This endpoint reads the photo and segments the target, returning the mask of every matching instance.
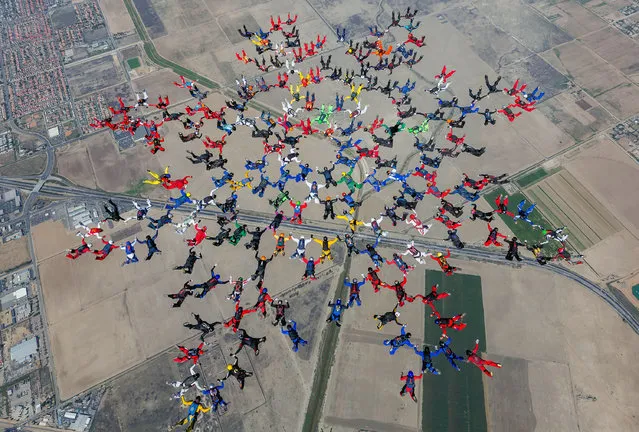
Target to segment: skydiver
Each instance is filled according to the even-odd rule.
[[[389,354],[393,356],[398,349],[403,346],[406,346],[414,349],[414,344],[410,340],[411,336],[412,336],[410,332],[405,332],[406,324],[402,325],[400,335],[395,337],[392,339],[383,340],[383,344],[386,346],[390,346]]]
[[[509,175],[508,174],[504,174],[497,176],[485,174],[478,174],[485,179],[484,180],[484,181],[490,184],[504,184],[509,183],[509,180],[505,178]]]
[[[463,356],[458,356],[450,347],[450,343],[452,342],[452,338],[447,338],[447,339],[439,341],[439,348],[435,352],[431,354],[432,356],[437,355],[440,353],[444,353],[445,356],[453,368],[459,371],[461,370],[455,361],[461,360],[465,360]]]
[[[487,224],[487,226],[489,231],[489,235],[483,245],[487,247],[493,244],[498,247],[501,247],[502,245],[498,240],[499,237],[506,239],[508,237],[507,236],[500,233],[498,227],[491,227],[490,223]]]
[[[431,255],[430,253],[426,253],[421,251],[415,247],[414,242],[412,239],[411,242],[407,244],[407,248],[405,252],[402,253],[402,255],[406,255],[409,254],[420,264],[424,264],[427,262],[422,258]]]
[[[273,254],[269,259],[262,255],[258,257],[258,251],[255,252],[255,258],[257,262],[257,266],[255,271],[251,277],[251,280],[259,279],[260,280],[264,279],[266,266],[273,260],[274,256]]]
[[[439,209],[440,213],[450,212],[453,216],[459,218],[463,213],[463,207],[457,207],[455,206],[451,203],[447,201],[442,199],[440,202],[441,204],[441,208]]]
[[[189,248],[189,254],[184,264],[180,266],[174,267],[174,270],[183,270],[183,272],[187,274],[191,274],[195,263],[197,260],[202,258],[202,254],[195,252],[194,248]]]
[[[114,244],[112,240],[111,241],[107,241],[103,238],[102,237],[103,248],[99,250],[93,250],[92,254],[96,255],[95,261],[96,260],[102,260],[106,259],[112,250],[120,248],[118,246]]]
[[[171,386],[179,390],[171,396],[171,400],[176,399],[180,399],[191,387],[195,386],[199,389],[203,389],[199,385],[197,381],[200,377],[200,373],[195,372],[196,365],[192,365],[190,369],[190,375],[180,381],[168,382],[167,380],[166,384]]]
[[[188,349],[183,346],[176,346],[184,355],[176,357],[172,360],[177,363],[183,363],[192,360],[193,364],[197,364],[200,356],[206,352],[202,349],[206,343],[202,341],[199,346],[195,348]]]
[[[243,390],[245,383],[245,378],[253,376],[253,372],[246,371],[237,365],[239,361],[236,355],[232,354],[231,356],[235,359],[233,364],[227,364],[227,374],[225,379],[230,376],[234,376],[238,382],[240,389]]]
[[[498,93],[502,91],[496,87],[498,86],[498,85],[501,79],[501,76],[498,76],[495,81],[491,84],[488,79],[488,75],[485,75],[485,82],[488,89],[488,93],[487,93],[486,97],[488,97],[493,93]]]
[[[167,296],[172,299],[177,300],[173,305],[174,308],[179,308],[185,300],[187,296],[193,295],[192,287],[190,284],[191,281],[189,279],[183,286],[178,293],[168,294]]]
[[[84,236],[81,241],[81,245],[79,247],[72,249],[68,250],[66,257],[73,260],[76,259],[83,254],[91,251],[92,244],[90,243],[86,243]]]
[[[104,222],[108,220],[112,220],[113,222],[124,221],[125,221],[125,219],[121,217],[117,204],[112,201],[114,200],[109,199],[108,202],[111,206],[112,208],[107,207],[107,204],[103,205],[105,211],[107,215],[107,217],[106,218],[101,221]]]
[[[272,323],[273,326],[275,326],[279,323],[283,327],[286,323],[286,319],[285,317],[286,309],[290,308],[289,301],[282,301],[281,299],[275,298],[271,303],[271,307],[275,308],[276,313],[274,321]]]
[[[518,261],[522,261],[521,257],[519,256],[518,247],[521,246],[525,246],[525,244],[518,241],[517,237],[513,237],[512,239],[505,239],[504,241],[509,244],[508,250],[506,256],[506,260],[512,261],[514,256],[514,258]]]
[[[213,333],[217,325],[222,325],[222,322],[217,321],[210,323],[206,321],[202,320],[199,314],[192,313],[196,321],[195,325],[188,322],[184,322],[183,326],[192,330],[197,330],[201,331],[200,339],[203,343],[205,337],[210,333]]]
[[[418,356],[422,358],[422,364],[421,369],[422,373],[428,371],[434,375],[439,375],[442,373],[432,365],[432,358],[439,354],[439,351],[431,352],[431,351],[428,345],[424,344],[422,351],[419,351],[416,346],[414,350]]]
[[[328,306],[332,308],[330,314],[326,320],[327,323],[335,323],[337,327],[341,327],[341,317],[344,310],[348,308],[348,305],[342,305],[342,301],[338,298],[333,302],[329,301]]]
[[[502,197],[501,193],[495,200],[496,205],[496,209],[495,212],[499,214],[504,214],[513,217],[515,216],[512,212],[508,211],[508,194]]]
[[[525,245],[526,249],[532,253],[536,260],[540,265],[546,265],[550,258],[543,255],[542,245],[547,242],[529,244],[525,240]]]
[[[464,153],[469,153],[474,156],[476,157],[480,157],[482,155],[486,152],[486,147],[483,147],[479,149],[477,149],[474,147],[467,145],[469,144],[464,143],[462,146],[461,152]]]
[[[441,339],[447,338],[447,329],[451,328],[455,330],[460,331],[467,327],[467,323],[461,322],[466,313],[458,314],[452,317],[446,317],[442,318],[440,314],[437,310],[434,310],[431,316],[436,316],[434,323],[442,329],[442,334]]]
[[[235,334],[237,332],[242,319],[242,318],[248,314],[253,313],[257,311],[256,309],[245,309],[241,306],[239,302],[235,303],[235,308],[234,315],[229,319],[222,324],[227,328],[230,327]]]
[[[493,372],[488,370],[485,366],[490,366],[500,368],[503,366],[499,363],[495,362],[491,360],[481,358],[477,353],[479,348],[479,339],[477,339],[475,346],[472,351],[470,350],[466,350],[467,362],[471,363],[478,367],[483,373],[490,377],[493,377]]]
[[[436,284],[431,287],[431,292],[424,296],[420,294],[416,295],[414,298],[421,297],[423,304],[427,304],[432,310],[433,314],[437,311],[433,303],[438,300],[442,300],[451,295],[447,292],[438,292],[439,284]]]
[[[282,325],[281,332],[283,334],[288,335],[293,344],[292,349],[296,353],[300,344],[303,346],[307,345],[307,341],[300,337],[297,331],[297,324],[294,320],[289,320],[289,324],[286,326],[285,330]]]
[[[210,269],[210,278],[206,281],[202,283],[196,284],[191,287],[194,289],[201,289],[202,291],[194,296],[195,297],[200,299],[205,297],[207,293],[213,289],[218,285],[222,285],[226,284],[230,282],[229,280],[225,281],[221,281],[221,275],[215,273],[214,268],[215,270],[216,264]]]
[[[245,345],[253,349],[256,356],[260,355],[259,354],[259,344],[266,341],[266,337],[258,338],[253,337],[249,336],[245,330],[240,328],[238,331],[238,336],[240,340],[240,343],[236,351],[231,356],[236,356],[241,350]]]
[[[536,207],[535,203],[531,204],[527,209],[524,209],[526,202],[525,198],[518,204],[517,209],[518,213],[512,218],[516,223],[520,219],[528,222],[531,226],[535,227],[534,223],[529,217],[535,208]]]
[[[448,236],[447,240],[451,241],[455,247],[459,249],[464,249],[465,245],[461,240],[457,234],[457,229],[452,229],[454,230],[447,230]]]
[[[141,244],[145,244],[148,249],[148,253],[145,259],[147,261],[151,259],[155,253],[162,254],[161,249],[160,251],[155,242],[158,235],[157,229],[152,237],[151,235],[146,235],[145,240],[140,240],[136,238],[136,242]]]
[[[471,214],[468,218],[473,221],[477,219],[479,219],[483,221],[490,222],[494,219],[493,212],[484,212],[476,209],[478,208],[474,202],[472,205],[471,203]]]
[[[193,401],[184,400],[184,396],[181,396],[181,401],[184,406],[188,406],[187,416],[180,420],[169,428],[169,432],[170,431],[174,430],[177,426],[188,425],[186,431],[190,432],[194,430],[195,424],[198,418],[198,413],[205,413],[209,412],[212,408],[204,408],[201,402],[201,397],[197,396]]]
[[[574,258],[566,248],[566,244],[562,242],[562,246],[557,249],[557,253],[552,259],[552,261],[563,260],[569,264],[576,265],[583,264],[583,261],[579,258],[583,258],[583,255],[576,255]]]
[[[397,310],[400,304],[396,304],[392,311],[386,312],[383,314],[377,314],[373,315],[373,318],[378,321],[377,328],[378,330],[383,328],[383,326],[391,322],[395,322],[398,325],[403,326],[405,325],[398,321],[400,314]]]
[[[223,407],[225,411],[228,404],[221,396],[220,392],[224,387],[224,380],[218,379],[218,386],[210,385],[208,389],[202,390],[202,394],[206,396],[207,394],[211,400],[211,407],[214,412],[218,413],[218,407]]]
[[[407,393],[410,395],[414,402],[417,402],[417,399],[414,393],[416,384],[415,381],[420,379],[423,377],[423,373],[419,375],[414,375],[413,371],[408,371],[406,375],[400,374],[400,379],[407,382],[400,391],[400,396],[405,396],[403,395]]]

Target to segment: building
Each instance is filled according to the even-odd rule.
[[[20,363],[31,361],[38,351],[38,344],[37,337],[35,336],[28,339],[24,340],[10,348],[10,356],[11,360]]]
[[[88,225],[92,224],[94,219],[96,215],[92,215],[90,210],[88,210],[85,204],[74,206],[68,206],[67,210],[69,218],[69,225],[74,228],[78,228],[81,224]]]
[[[0,298],[0,310],[5,310],[10,308],[14,306],[27,296],[28,292],[27,287],[22,287],[5,295]]]

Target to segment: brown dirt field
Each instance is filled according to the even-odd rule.
[[[190,99],[190,95],[186,89],[182,89],[171,84],[175,81],[179,81],[179,77],[172,71],[168,69],[163,69],[143,76],[143,77],[132,80],[132,86],[134,90],[141,90],[146,89],[149,95],[149,103],[156,103],[158,95],[168,96],[169,100],[172,105],[183,100]],[[155,115],[159,120],[162,118],[159,112]],[[171,106],[168,111],[173,111]],[[205,101],[207,103],[208,97]]]
[[[138,184],[141,179],[147,176],[147,168],[157,172],[160,168],[156,158],[151,155],[142,142],[132,148],[120,153],[111,135],[105,136],[98,135],[89,137],[85,140],[89,157],[95,176],[97,186],[103,190],[117,192],[125,192]]]
[[[636,85],[629,82],[625,84],[605,92],[596,97],[596,99],[619,119],[624,119],[639,112],[639,87]]]
[[[605,239],[589,249],[583,251],[587,263],[598,273],[603,277],[623,277],[639,269],[636,258],[639,254],[639,239],[632,235],[626,228]],[[630,292],[627,297],[633,297]]]
[[[635,83],[639,82],[639,46],[632,40],[613,27],[607,27],[598,32],[586,36],[581,39],[588,47],[594,51],[604,59],[612,64],[622,72],[630,77]]]
[[[0,273],[17,267],[30,261],[30,256],[27,242],[28,238],[24,235],[23,237],[10,241],[6,243],[0,244]]]
[[[122,32],[127,32],[134,31],[135,27],[125,6],[123,0],[98,0],[110,30],[114,34]]]
[[[588,91],[593,97],[603,93],[608,90],[627,82],[619,72],[614,67],[609,65],[591,53],[588,49],[578,42],[574,41],[542,54],[543,58],[548,61],[561,72],[568,75],[574,79],[576,83]]]
[[[58,174],[66,178],[72,182],[81,186],[92,188],[97,188],[92,166],[89,162],[89,155],[86,141],[82,141],[56,150],[56,167]],[[102,134],[106,139],[106,134]]]
[[[41,174],[46,165],[47,158],[46,153],[43,152],[29,158],[20,160],[9,165],[6,165],[0,168],[0,175],[10,177],[14,176],[35,175]]]
[[[211,79],[215,82],[223,82],[221,66],[230,55],[224,55],[223,47],[229,42],[217,24],[206,23],[199,26],[173,32],[168,35],[153,40],[159,53],[166,58],[193,70]],[[209,48],[213,46],[217,47],[214,54]]]
[[[34,246],[35,257],[38,262],[53,256],[59,254],[66,249],[71,249],[81,244],[81,239],[75,235],[75,232],[67,231],[61,221],[49,221],[33,226],[31,230]],[[89,243],[95,242],[92,239]]]
[[[532,5],[548,18],[552,23],[561,28],[572,36],[576,38],[580,36],[597,30],[607,25],[607,23],[599,17],[575,2],[569,1],[556,2],[555,1]]]
[[[254,7],[262,3],[258,0],[205,0],[205,1],[212,13],[216,14],[217,16],[241,9],[245,8]]]
[[[635,236],[639,236],[639,203],[635,200],[629,198],[635,191],[636,186],[639,182],[639,169],[634,161],[617,145],[605,136],[600,136],[578,151],[567,155],[563,166],[620,220]]]
[[[460,264],[467,273],[480,275],[482,279],[483,298],[487,338],[485,351],[492,354],[535,361],[551,362],[569,366],[571,386],[563,386],[560,395],[553,390],[551,399],[559,401],[569,398],[571,404],[559,403],[550,413],[544,399],[548,397],[548,387],[536,385],[533,373],[529,378],[534,413],[537,418],[544,417],[544,425],[554,420],[560,424],[565,424],[575,408],[580,431],[632,430],[639,411],[634,404],[623,402],[632,399],[638,384],[637,364],[633,360],[638,353],[639,347],[623,342],[636,335],[609,306],[584,288],[564,278],[555,276],[541,269],[526,268],[514,270],[482,263],[464,262]],[[577,399],[579,394],[597,396],[597,403]],[[566,413],[561,408],[574,407]],[[496,371],[494,381],[502,371]],[[534,287],[529,283],[535,280]]]
[[[583,140],[602,130],[606,129],[614,124],[615,120],[609,113],[600,106],[596,100],[592,98],[581,90],[578,94],[574,94],[566,92],[560,94],[546,101],[539,107],[539,111],[551,120],[556,125],[565,131],[576,140]],[[575,103],[579,100],[582,100],[591,105],[591,109],[585,110]]]
[[[184,0],[180,2],[167,2],[155,0],[151,0],[151,3],[161,19],[167,32],[173,34],[179,31],[192,28],[205,23],[209,23],[214,19],[203,0]]]
[[[125,370],[144,359],[142,352],[136,345],[136,338],[128,321],[126,299],[126,293],[120,293],[98,306],[86,309],[58,325],[50,325],[51,349],[56,366],[58,389],[62,400],[67,399],[76,394],[99,383],[105,378],[105,371],[112,375]],[[97,340],[102,343],[90,343]]]
[[[67,398],[96,384],[185,339],[191,333],[181,325],[184,320],[184,313],[170,308],[171,300],[164,296],[180,288],[186,279],[182,273],[170,270],[173,266],[183,262],[186,248],[181,237],[166,229],[158,237],[158,245],[165,252],[148,263],[143,260],[146,249],[143,245],[138,250],[141,261],[135,268],[120,267],[124,257],[121,251],[115,249],[105,261],[95,261],[92,255],[86,255],[75,261],[68,260],[60,250],[61,244],[54,247],[60,252],[39,263],[42,286],[59,386],[63,398]],[[206,301],[187,302],[183,308],[219,321],[222,317],[219,308]],[[194,281],[205,281],[213,254],[209,251],[206,265],[198,263],[192,276]],[[59,224],[57,229],[50,225],[47,231],[57,238],[69,236]],[[80,350],[84,355],[77,355]]]
[[[619,231],[622,227],[621,223],[591,194],[567,171],[563,170],[528,188],[525,192],[537,202],[544,213],[555,226],[568,225],[571,240],[575,240],[583,246],[580,250],[586,249],[598,243],[609,236]]]

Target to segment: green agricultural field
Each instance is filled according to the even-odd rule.
[[[487,424],[482,375],[474,366],[464,362],[458,363],[462,370],[458,372],[450,365],[444,356],[440,354],[433,359],[433,364],[443,373],[439,376],[425,375],[423,379],[422,428],[423,432],[450,432],[465,431],[482,432],[487,431]],[[436,307],[443,317],[450,317],[460,313],[466,313],[464,320],[468,325],[462,332],[451,330],[448,333],[452,340],[451,347],[458,355],[465,355],[465,349],[473,349],[476,338],[485,343],[486,339],[481,284],[481,278],[475,275],[457,274],[445,277],[441,271],[427,270],[425,292],[429,293],[432,284],[439,284],[439,291],[452,293],[450,297],[436,303]],[[433,318],[429,317],[431,309],[426,307],[425,342],[436,346],[441,335],[441,330],[432,322]]]
[[[140,67],[141,65],[140,59],[138,57],[134,57],[126,60],[129,68],[132,70],[133,70]]]
[[[522,221],[515,222],[512,217],[505,215],[499,215],[508,227],[520,241],[526,240],[531,243],[537,241],[543,241],[544,237],[540,229],[533,229],[529,223]],[[529,199],[519,192],[509,195],[509,211],[515,214],[517,213],[517,206],[522,199],[527,199],[526,206],[532,205]],[[540,213],[540,209],[536,207],[529,218],[536,224],[545,227],[550,227],[551,225]],[[483,197],[495,208],[495,199],[500,195],[506,195],[504,188],[498,188]]]

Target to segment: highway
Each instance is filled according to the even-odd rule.
[[[556,264],[549,264],[541,267],[534,259],[525,258],[517,265],[526,265],[559,274],[580,284],[598,296],[615,310],[618,315],[639,335],[639,322],[630,311],[626,310],[608,290],[567,268]],[[48,183],[40,189],[40,194],[60,199],[69,199],[104,200],[111,198],[117,201],[128,201],[141,198],[120,194],[114,194],[73,186],[65,186]],[[494,264],[514,266],[504,259],[504,254],[484,248],[468,246],[461,250],[453,250],[455,259],[460,259],[489,262]],[[418,237],[404,235],[397,233],[390,233],[387,237],[382,237],[381,244],[387,247],[391,246],[403,250],[408,242],[413,239],[420,248],[430,251],[445,251],[448,247],[442,242],[438,243]],[[325,222],[321,225],[308,221],[302,225],[282,223],[283,226],[291,230],[332,235],[336,232],[343,230],[343,225]],[[242,220],[256,224],[264,225],[270,223],[273,215],[251,212],[240,211]],[[30,190],[33,185],[33,181],[18,179],[0,178],[0,186],[12,187]],[[367,242],[375,242],[375,237],[371,234],[356,233],[355,238]],[[209,208],[199,213],[203,216],[213,217],[223,214],[217,210],[213,210]],[[192,212],[194,206],[182,207],[177,210],[185,213]],[[162,207],[164,202],[152,201],[153,206]]]

